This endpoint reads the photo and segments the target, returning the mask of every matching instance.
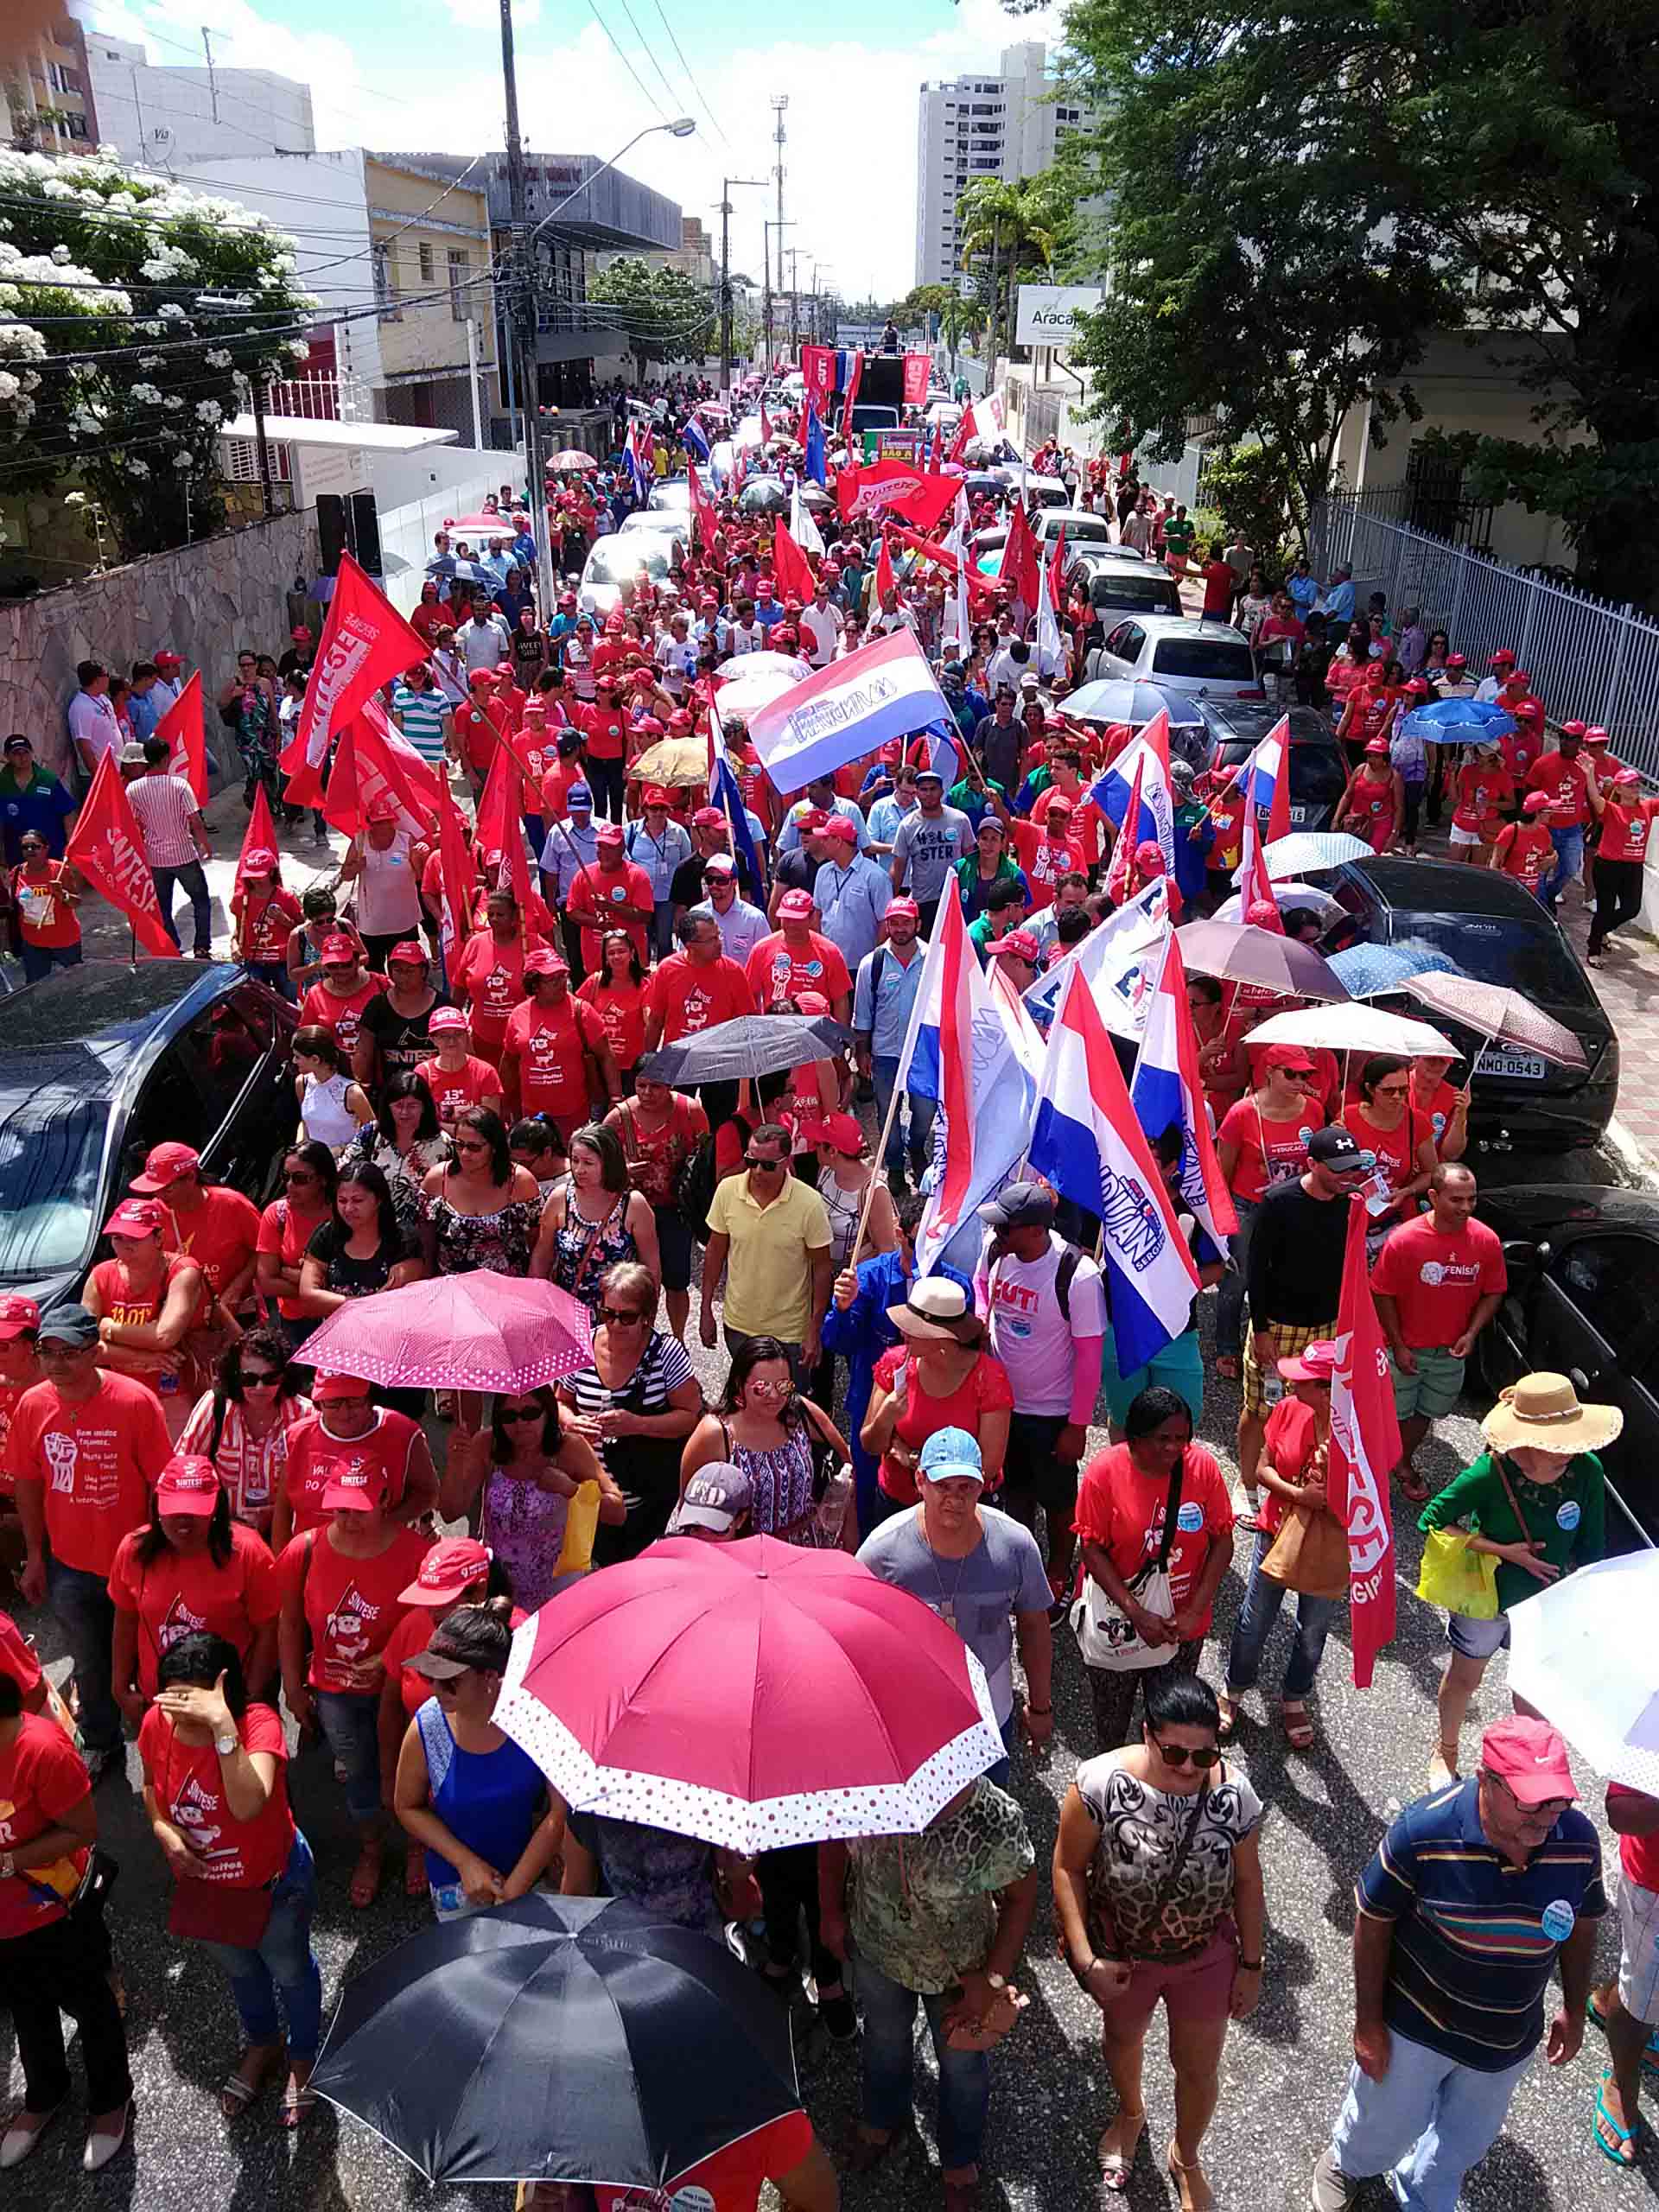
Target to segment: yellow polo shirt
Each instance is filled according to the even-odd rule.
[[[779,1196],[763,1208],[750,1195],[747,1172],[725,1178],[717,1186],[708,1216],[709,1230],[730,1237],[723,1315],[726,1325],[745,1335],[769,1334],[793,1345],[804,1342],[811,1317],[810,1254],[829,1249],[833,1240],[827,1210],[817,1192],[791,1176],[786,1178]]]

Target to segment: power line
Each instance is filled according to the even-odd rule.
[[[678,96],[664,73],[653,49],[645,39],[627,0],[618,0],[639,46],[650,61],[671,102],[678,105]]]
[[[667,123],[671,119],[640,78],[638,72],[600,12],[595,0],[589,0],[590,11],[645,100],[661,121]]]
[[[702,92],[701,87],[692,72],[662,6],[662,0],[652,0],[658,13],[695,97],[725,144],[730,149],[732,142]]]

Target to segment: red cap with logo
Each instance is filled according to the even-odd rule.
[[[1035,936],[1024,929],[1014,929],[988,945],[987,951],[992,956],[1011,955],[1035,964],[1040,957],[1040,946]]]
[[[694,826],[707,828],[721,826],[727,819],[721,809],[712,806],[704,806],[695,810],[691,818]]]
[[[557,953],[543,946],[525,954],[523,962],[523,972],[526,976],[548,976],[569,975],[568,964]]]
[[[245,875],[261,875],[275,873],[279,864],[277,855],[269,848],[257,848],[245,854],[243,861],[243,872]]]
[[[492,1557],[491,1550],[476,1538],[464,1536],[442,1539],[425,1554],[416,1578],[399,1595],[399,1604],[431,1607],[453,1603],[487,1573]]]
[[[41,1310],[37,1301],[20,1294],[0,1295],[0,1341],[11,1341],[25,1332],[37,1329]]]
[[[1541,1718],[1513,1713],[1491,1724],[1484,1733],[1481,1746],[1481,1767],[1503,1782],[1518,1803],[1529,1808],[1563,1799],[1576,1802],[1579,1797],[1565,1743],[1555,1729]]]
[[[140,1237],[160,1234],[165,1224],[163,1211],[155,1200],[144,1198],[126,1198],[118,1203],[105,1223],[103,1234],[111,1236]]]
[[[810,920],[813,910],[814,903],[810,894],[804,889],[792,889],[784,893],[779,903],[778,911],[780,920]]]
[[[200,1160],[198,1152],[189,1146],[177,1141],[168,1141],[152,1147],[146,1158],[144,1173],[132,1179],[130,1189],[148,1195],[164,1189],[181,1176],[199,1167]]]
[[[319,1502],[321,1510],[327,1513],[339,1510],[372,1510],[382,1503],[386,1487],[384,1472],[377,1465],[353,1463],[340,1467],[324,1487]]]
[[[213,1460],[203,1455],[179,1454],[168,1459],[157,1478],[154,1495],[158,1516],[178,1515],[210,1517],[216,1510],[221,1491],[220,1479]]]
[[[387,965],[400,963],[426,967],[428,956],[423,947],[414,940],[406,940],[395,944],[387,955]]]
[[[322,966],[354,963],[358,957],[358,948],[352,939],[342,935],[334,935],[325,939],[321,948],[320,963]]]

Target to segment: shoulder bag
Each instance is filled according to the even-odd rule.
[[[1193,1847],[1210,1793],[1210,1783],[1206,1774],[1194,1796],[1174,1854],[1166,1871],[1160,1880],[1149,1912],[1149,1926],[1159,1927],[1176,1892]],[[1211,1934],[1176,1952],[1135,1951],[1119,1943],[1113,1929],[1109,1942],[1100,1943],[1101,1955],[1130,1961],[1155,1959],[1161,1962],[1176,1962],[1184,1958],[1194,1956],[1211,1941]],[[1108,1932],[1103,1919],[1096,1914],[1097,1924],[1103,1935]]]
[[[1138,1670],[1163,1665],[1173,1658],[1179,1647],[1174,1643],[1149,1646],[1141,1638],[1128,1617],[1091,1576],[1085,1576],[1081,1593],[1071,1606],[1070,1620],[1084,1665],[1110,1671]],[[1155,1559],[1143,1565],[1126,1586],[1148,1610],[1166,1611],[1170,1605],[1170,1584],[1166,1568],[1176,1527],[1185,1465],[1184,1452],[1172,1472],[1160,1539]]]

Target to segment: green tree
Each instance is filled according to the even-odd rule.
[[[123,556],[163,550],[212,532],[224,522],[219,429],[247,405],[248,379],[287,375],[308,350],[298,330],[318,303],[296,287],[292,240],[231,201],[192,192],[100,155],[57,160],[33,152],[0,151],[0,481],[11,490],[40,490],[72,474],[96,495]]]
[[[641,383],[648,363],[702,362],[717,339],[718,318],[713,301],[680,271],[666,265],[656,267],[638,257],[620,256],[587,284],[587,302],[614,310],[613,323],[639,365]]]
[[[958,197],[962,264],[965,269],[983,255],[989,258],[984,302],[989,320],[988,358],[994,365],[1001,347],[1013,350],[1014,291],[1020,272],[1044,271],[1053,264],[1069,211],[1068,199],[1051,171],[1039,177],[1010,181],[988,176],[973,179]]]

